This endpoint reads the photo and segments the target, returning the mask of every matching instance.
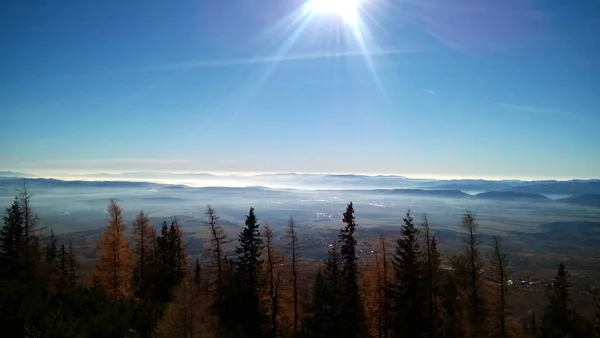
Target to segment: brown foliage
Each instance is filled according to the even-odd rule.
[[[131,292],[132,262],[132,255],[125,237],[125,224],[122,218],[122,208],[112,200],[107,209],[109,215],[109,219],[106,230],[103,234],[99,247],[99,258],[95,268],[94,280],[96,284],[105,290],[109,295],[115,299],[123,298],[129,296]]]

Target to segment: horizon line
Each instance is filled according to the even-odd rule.
[[[542,178],[522,177],[508,177],[488,176],[436,175],[385,173],[363,173],[357,172],[353,173],[343,172],[292,172],[284,171],[278,172],[274,171],[268,172],[237,172],[215,171],[113,171],[68,173],[59,171],[43,173],[39,172],[33,172],[29,173],[18,170],[0,170],[0,173],[5,172],[20,174],[24,174],[24,178],[39,178],[69,180],[80,180],[84,178],[109,178],[114,181],[119,177],[112,177],[114,176],[138,174],[157,175],[172,175],[176,176],[185,175],[208,175],[220,177],[229,177],[233,176],[242,177],[253,177],[267,175],[304,175],[341,176],[390,177],[403,178],[413,180],[437,180],[441,181],[456,180],[474,180],[497,181],[522,181],[526,182],[545,181],[557,181],[562,182],[582,180],[583,181],[600,180],[600,177],[546,177]],[[141,177],[150,179],[153,177]]]

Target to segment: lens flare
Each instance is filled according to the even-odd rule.
[[[336,15],[343,19],[345,23],[353,26],[357,24],[359,19],[359,11],[361,0],[311,0],[309,3],[309,8],[313,11],[319,14],[325,14]]]

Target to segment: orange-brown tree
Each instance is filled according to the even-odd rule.
[[[99,286],[106,291],[108,295],[115,299],[121,299],[131,295],[132,266],[132,255],[125,237],[125,231],[126,227],[123,220],[121,207],[112,199],[107,208],[109,219],[106,229],[103,234],[99,246],[99,258],[95,268],[95,278]]]

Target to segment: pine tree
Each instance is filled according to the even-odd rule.
[[[438,335],[436,330],[439,326],[439,306],[438,301],[440,277],[439,275],[440,259],[440,255],[437,249],[437,241],[429,226],[427,216],[424,215],[422,225],[422,233],[424,237],[424,262],[425,264],[424,279],[426,283],[427,291],[427,306],[428,310],[427,325],[427,333],[430,338]]]
[[[51,264],[55,263],[56,258],[57,254],[57,246],[56,239],[54,235],[53,229],[50,229],[50,236],[49,236],[47,245],[45,251],[45,255],[46,263],[51,265]]]
[[[183,240],[183,235],[176,218],[172,220],[170,227],[167,222],[163,222],[161,229],[161,235],[156,238],[156,246],[155,253],[157,266],[153,279],[153,283],[155,284],[152,298],[161,303],[168,303],[172,298],[175,287],[182,281],[186,274],[187,270],[185,246]]]
[[[132,240],[134,245],[134,252],[135,258],[133,276],[133,286],[135,291],[135,295],[143,299],[145,299],[149,293],[152,285],[152,269],[156,266],[154,252],[156,237],[155,231],[146,214],[141,210],[133,223],[133,236]]]
[[[501,239],[495,235],[492,240],[492,250],[493,254],[490,261],[491,272],[495,283],[498,284],[500,291],[498,295],[496,312],[498,336],[499,338],[503,338],[507,337],[506,319],[508,314],[508,304],[507,300],[508,286],[508,264],[505,252],[501,244]]]
[[[238,317],[238,324],[246,336],[250,338],[259,337],[261,334],[261,328],[263,321],[263,315],[260,310],[258,292],[260,284],[259,279],[259,272],[263,261],[260,259],[263,242],[262,237],[260,236],[258,220],[254,212],[254,208],[250,208],[249,213],[246,217],[245,226],[239,236],[239,245],[235,250],[238,256],[238,260],[236,263],[236,285],[238,289],[239,296]]]
[[[122,299],[130,295],[131,291],[132,263],[132,256],[125,237],[125,224],[122,218],[122,208],[112,199],[107,209],[109,215],[109,219],[106,230],[103,234],[99,247],[99,259],[95,271],[99,286],[103,289],[114,299]]]
[[[548,295],[548,304],[542,318],[541,330],[542,336],[546,338],[560,338],[571,335],[572,331],[572,312],[570,306],[569,290],[570,286],[569,278],[569,274],[563,263],[560,263],[558,271],[554,279],[550,293]]]
[[[326,303],[327,291],[326,282],[322,273],[321,268],[319,268],[312,288],[312,298],[310,303],[307,308],[308,316],[304,318],[308,336],[316,338],[326,338],[330,337],[329,332],[327,328],[331,323],[328,319],[331,314]]]
[[[346,225],[340,230],[339,239],[341,246],[340,255],[342,263],[341,285],[343,296],[343,303],[341,307],[341,315],[342,323],[341,332],[344,337],[359,337],[367,335],[364,312],[359,292],[356,248],[357,242],[355,238],[356,225],[355,220],[353,203],[351,201],[347,206],[342,220]]]
[[[69,269],[69,264],[68,253],[66,248],[64,244],[61,243],[58,256],[58,263],[59,281],[59,285],[63,288],[67,287],[69,283],[69,276],[70,278]]]
[[[21,273],[23,269],[22,248],[24,247],[23,218],[21,210],[21,206],[17,196],[7,209],[3,218],[4,224],[0,232],[0,275],[4,278],[13,278]]]
[[[307,309],[308,314],[305,319],[308,336],[317,338],[340,337],[344,337],[341,330],[342,324],[341,312],[342,300],[341,288],[342,280],[341,276],[342,272],[342,264],[340,255],[338,249],[337,243],[334,243],[328,251],[328,257],[325,263],[324,269],[319,268],[312,290],[312,299]]]
[[[299,332],[298,329],[299,322],[298,307],[298,282],[297,259],[297,252],[299,248],[299,238],[296,227],[296,224],[292,216],[290,216],[286,230],[286,233],[288,241],[288,248],[291,252],[291,264],[293,296],[294,318],[294,325],[293,332],[294,336],[297,336]]]
[[[35,283],[38,277],[38,270],[41,259],[40,255],[39,238],[39,232],[43,230],[43,228],[38,228],[37,223],[38,219],[31,205],[31,195],[25,181],[24,182],[23,187],[19,192],[18,196],[20,205],[20,209],[22,217],[23,250],[23,267],[25,278],[25,286],[28,287]]]
[[[420,337],[425,334],[426,310],[425,305],[426,289],[423,276],[423,269],[422,254],[418,239],[419,231],[414,225],[413,219],[409,209],[403,219],[404,223],[401,228],[401,236],[397,241],[396,251],[393,260],[395,279],[394,291],[395,305],[394,335],[397,337]]]

